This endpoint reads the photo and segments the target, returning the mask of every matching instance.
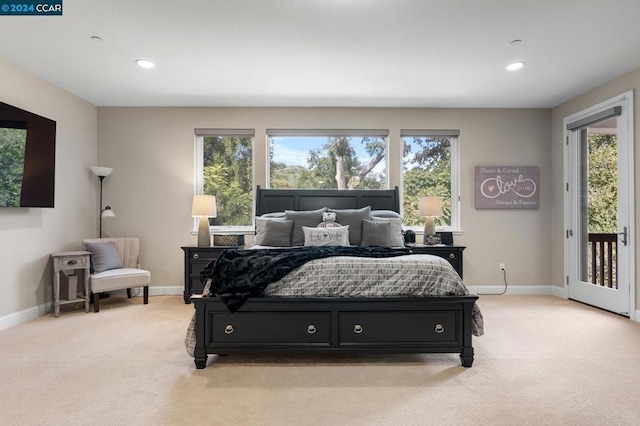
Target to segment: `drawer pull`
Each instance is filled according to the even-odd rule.
[[[316,331],[316,327],[312,324],[308,325],[308,326],[307,330],[309,334],[314,334]]]
[[[439,333],[443,333],[445,329],[443,325],[441,324],[436,324],[435,329],[436,332]]]
[[[198,259],[199,257],[198,253],[194,253],[192,256],[193,259]]]
[[[354,333],[359,334],[363,332],[363,329],[361,325],[357,324],[354,327]]]
[[[224,331],[226,334],[230,334],[234,332],[234,330],[233,326],[229,324],[229,325],[226,326]]]
[[[76,260],[70,260],[66,263],[69,265],[75,265],[79,262]]]
[[[456,258],[454,257],[456,257],[454,253],[450,253],[449,256],[449,258],[454,259]]]

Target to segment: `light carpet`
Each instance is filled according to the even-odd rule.
[[[149,305],[143,305],[140,298],[113,297],[102,301],[100,314],[85,313],[80,306],[64,306],[59,319],[48,315],[0,332],[0,425],[604,425],[640,425],[640,325],[620,316],[551,296],[480,296],[479,305],[484,315],[486,335],[474,340],[476,356],[473,368],[462,368],[457,354],[409,355],[287,355],[210,357],[207,369],[197,370],[184,348],[184,336],[194,306],[184,304],[181,296],[151,296]]]

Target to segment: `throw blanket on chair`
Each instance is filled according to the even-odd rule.
[[[261,296],[268,284],[281,279],[290,272],[309,261],[334,256],[374,257],[379,258],[406,255],[411,253],[409,249],[393,249],[377,247],[299,247],[301,248],[245,250],[230,249],[223,252],[218,258],[207,265],[200,274],[201,281],[205,286],[204,294],[219,296],[231,312],[237,311],[249,297]],[[211,285],[208,293],[208,280]]]

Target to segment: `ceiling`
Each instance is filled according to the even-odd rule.
[[[63,0],[63,16],[0,16],[0,57],[96,105],[101,106],[179,106],[460,107],[551,108],[640,66],[640,0],[267,0]],[[140,58],[154,60],[158,66],[150,70],[139,69],[133,60]],[[517,60],[527,64],[518,72],[507,72],[505,66]]]

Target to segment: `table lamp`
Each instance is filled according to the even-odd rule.
[[[192,206],[192,217],[199,217],[198,238],[198,247],[206,247],[210,246],[210,238],[209,217],[216,217],[217,215],[216,201],[215,196],[209,195],[194,195]]]
[[[420,197],[419,206],[419,216],[426,217],[424,231],[425,242],[427,236],[436,235],[434,218],[437,217],[442,216],[442,205],[440,197],[436,196],[428,196],[424,197]]]

